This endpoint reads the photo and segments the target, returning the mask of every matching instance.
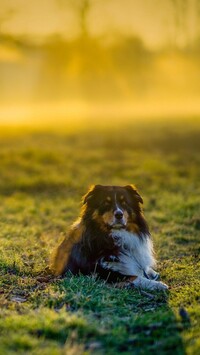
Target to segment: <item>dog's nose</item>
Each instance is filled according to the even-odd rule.
[[[120,210],[116,210],[114,213],[115,218],[119,220],[123,217],[123,212]]]

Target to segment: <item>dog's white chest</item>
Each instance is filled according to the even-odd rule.
[[[140,237],[137,235],[124,230],[113,230],[112,235],[117,244],[120,248],[120,259],[123,263],[130,264],[134,263],[140,271],[144,271],[151,267],[155,264],[155,260],[153,256],[153,245],[150,237],[148,236]]]

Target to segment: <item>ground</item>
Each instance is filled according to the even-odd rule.
[[[200,354],[200,313],[199,298],[200,294],[199,263],[200,240],[199,236],[200,224],[200,206],[199,202],[200,188],[200,119],[185,119],[177,121],[151,121],[111,123],[97,127],[95,123],[81,127],[55,129],[1,129],[0,138],[0,159],[1,163],[0,186],[0,238],[0,306],[0,354],[6,354],[104,354],[172,354]],[[137,289],[125,290],[116,289],[91,277],[69,277],[50,281],[43,275],[52,250],[67,233],[69,226],[79,215],[81,197],[87,190],[91,183],[121,185],[135,183],[144,199],[144,211],[153,236],[161,279],[170,286],[169,292],[144,293]]]

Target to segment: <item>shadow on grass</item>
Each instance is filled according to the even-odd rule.
[[[168,293],[144,293],[134,289],[117,289],[91,277],[78,276],[80,277],[67,277],[54,283],[52,290],[46,298],[40,305],[50,308],[58,314],[58,317],[66,313],[66,317],[74,315],[76,319],[82,320],[80,331],[78,323],[73,329],[78,336],[76,339],[76,344],[81,344],[86,352],[91,346],[98,347],[93,349],[92,353],[100,349],[102,353],[111,354],[123,353],[126,354],[147,354],[153,352],[157,354],[171,354],[172,350],[177,354],[184,354],[184,349],[181,337],[181,333],[188,324],[178,321],[168,304]],[[40,334],[48,340],[55,339],[63,346],[66,341],[66,333],[61,331],[59,334],[56,329],[54,335],[52,335],[53,330],[47,332],[43,332]]]

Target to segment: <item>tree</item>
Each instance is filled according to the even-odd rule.
[[[88,15],[91,8],[92,0],[58,0],[59,4],[63,6],[69,6],[75,10],[78,16],[79,25],[82,38],[83,37],[88,37],[88,23],[87,25]],[[94,3],[95,0],[93,0]]]

